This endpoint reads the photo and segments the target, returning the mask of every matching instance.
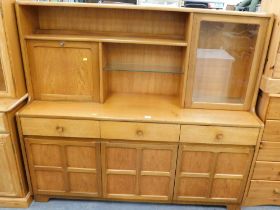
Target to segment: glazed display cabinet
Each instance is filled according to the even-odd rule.
[[[246,185],[255,151],[258,147],[263,130],[263,125],[254,112],[260,80],[273,21],[272,16],[266,14],[213,11],[181,8],[168,8],[126,5],[38,2],[26,0],[17,0],[16,9],[28,91],[30,93],[28,105],[21,109],[18,115],[18,122],[25,165],[28,175],[29,184],[37,201],[47,201],[51,198],[65,198],[154,202],[219,205],[224,205],[231,209],[238,208],[242,203],[244,193],[249,189]]]
[[[31,194],[27,184],[22,158],[16,125],[15,113],[26,103],[27,98],[21,54],[16,21],[15,6],[15,1],[11,0],[6,0],[4,1],[0,1],[0,207],[28,207],[31,201]]]

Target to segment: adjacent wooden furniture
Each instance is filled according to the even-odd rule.
[[[12,0],[4,0],[0,2],[0,207],[28,207],[31,201],[31,194],[28,188],[24,169],[16,125],[15,113],[25,104],[27,99],[21,55],[14,7],[16,2]]]
[[[61,198],[107,199],[134,201],[142,201],[226,205],[230,209],[238,208],[242,200],[254,152],[263,131],[263,125],[254,112],[258,89],[273,21],[272,16],[265,14],[211,11],[181,8],[168,8],[103,4],[38,2],[26,0],[18,0],[16,8],[28,90],[30,94],[29,103],[19,112],[18,123],[29,182],[33,189],[35,200],[46,201],[50,198]]]
[[[256,156],[253,165],[253,169],[248,186],[249,190],[245,200],[245,205],[280,205],[279,182],[279,166],[280,162],[279,153],[279,143],[280,135],[279,137],[280,123],[280,94],[279,59],[279,47],[280,41],[279,37],[280,27],[280,9],[278,1],[270,0],[262,1],[262,10],[273,13],[276,16],[266,63],[264,70],[264,74],[262,78],[261,87],[261,92],[260,94],[257,108],[258,114],[265,124],[264,131],[260,145],[260,146],[256,151]]]

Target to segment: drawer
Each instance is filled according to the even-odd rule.
[[[253,178],[251,179],[258,180],[267,180],[280,181],[280,162],[267,162],[257,161],[254,169]]]
[[[181,132],[180,141],[182,142],[195,143],[199,143],[222,144],[227,144],[248,145],[255,145],[258,138],[259,133],[259,129],[257,128],[243,128],[231,127],[209,126],[186,125],[182,125],[181,128]]]
[[[2,113],[0,113],[0,133],[3,133],[7,131],[6,126],[5,119],[5,115]]]
[[[180,129],[180,125],[167,124],[145,123],[122,122],[115,122],[106,121],[100,122],[101,132],[101,138],[108,139],[112,139],[135,140],[143,140],[158,141],[175,142],[179,142]]]
[[[276,142],[270,142],[262,141],[260,147],[259,152],[257,160],[262,161],[280,161],[280,143]]]
[[[251,183],[247,199],[246,200],[256,201],[252,203],[259,204],[273,204],[280,203],[280,182],[274,181],[260,181],[253,180]]]
[[[98,121],[86,120],[79,120],[57,119],[35,118],[21,118],[21,123],[23,135],[27,135],[50,136],[70,137],[93,138],[100,138],[100,129]]]
[[[270,120],[268,119],[280,120],[280,98],[278,97],[271,97],[270,100],[267,113],[267,119]]]
[[[266,123],[263,136],[263,141],[271,141],[280,142],[280,121],[276,120],[267,120]]]

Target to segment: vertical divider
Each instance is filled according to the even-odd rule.
[[[190,13],[186,18],[186,31],[185,38],[187,41],[187,47],[185,47],[184,53],[183,64],[182,62],[183,75],[181,76],[180,93],[180,105],[181,107],[185,107],[186,95],[187,89],[186,91],[187,85],[187,81],[189,68],[190,52],[190,44],[192,41],[192,37],[193,21],[194,17],[193,13]]]
[[[105,47],[103,43],[101,42],[99,42],[99,62],[100,80],[100,103],[104,103],[106,99],[108,94],[107,85],[107,75],[106,71],[103,70],[106,65]]]

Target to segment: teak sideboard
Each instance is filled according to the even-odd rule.
[[[15,9],[15,0],[1,0],[0,3],[0,207],[28,207],[32,200],[30,191],[27,184],[22,158],[17,130],[15,113],[26,104],[27,98],[24,76],[23,65],[21,57],[20,45],[17,28]]]
[[[147,7],[142,6],[76,3],[58,3],[18,0],[16,6],[17,17],[28,91],[30,95],[28,104],[18,113],[18,123],[29,185],[33,190],[35,200],[46,201],[50,198],[62,198],[93,199],[224,205],[234,209],[241,205],[248,177],[251,173],[251,165],[255,150],[259,145],[263,130],[263,124],[256,115],[254,110],[274,17],[263,13],[222,12],[181,8]]]

